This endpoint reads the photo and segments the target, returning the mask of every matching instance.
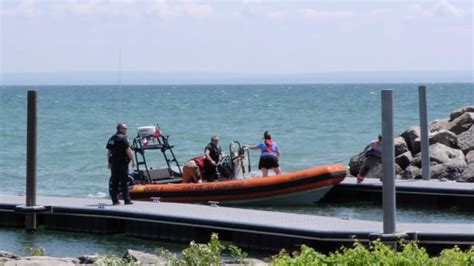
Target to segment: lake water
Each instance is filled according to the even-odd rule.
[[[138,126],[159,124],[163,132],[171,136],[170,141],[180,162],[201,153],[212,135],[219,134],[224,150],[230,141],[237,140],[246,144],[253,144],[260,141],[264,130],[269,130],[282,151],[281,164],[283,171],[290,171],[315,165],[338,162],[347,164],[349,157],[360,152],[380,131],[380,90],[389,88],[395,90],[395,129],[399,133],[410,126],[418,124],[418,111],[417,84],[397,84],[289,85],[220,85],[172,86],[44,86],[38,87],[6,86],[0,87],[0,139],[3,145],[0,151],[0,182],[3,193],[17,193],[25,190],[26,126],[26,93],[29,88],[38,90],[39,100],[38,195],[49,195],[85,197],[107,197],[108,174],[105,145],[107,140],[115,131],[115,125],[119,120],[129,124],[129,137],[134,137]],[[474,104],[474,85],[470,83],[458,84],[427,84],[429,121],[448,117],[452,111],[462,106]],[[288,209],[275,206],[272,210],[335,216],[352,213],[353,219],[382,220],[381,212],[378,207],[367,205],[336,205],[328,206],[316,205],[310,208]],[[397,217],[402,221],[449,222],[472,222],[473,215],[447,210],[441,216],[437,212],[400,210]],[[22,232],[14,229],[0,229],[0,249],[8,249],[12,242],[31,241]],[[60,246],[62,233],[52,233],[44,232],[45,238],[58,239]],[[252,162],[255,169],[258,153],[253,153]],[[23,248],[19,245],[11,251]]]

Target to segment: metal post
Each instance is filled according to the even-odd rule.
[[[383,143],[382,149],[383,177],[383,234],[394,234],[396,229],[396,213],[395,174],[394,137],[393,94],[394,94],[393,90],[382,90],[382,145]]]
[[[428,126],[427,111],[426,86],[418,86],[419,101],[419,105],[420,127],[420,132],[421,156],[422,176],[423,180],[430,180],[430,162],[429,147]]]
[[[36,180],[37,158],[37,91],[28,91],[27,123],[27,134],[26,138],[27,148],[27,169],[26,176],[27,180],[26,183],[26,207],[32,207],[36,205]],[[35,212],[30,214],[25,214],[25,227],[26,231],[36,231],[36,216]]]

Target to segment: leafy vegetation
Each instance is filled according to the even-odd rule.
[[[425,248],[421,247],[414,241],[401,241],[399,250],[397,251],[378,240],[370,243],[367,247],[356,241],[352,247],[343,247],[336,251],[326,255],[318,252],[312,248],[302,244],[299,250],[290,254],[285,250],[281,250],[279,254],[272,257],[271,265],[280,266],[299,266],[340,265],[361,266],[370,265],[431,266],[474,266],[474,245],[470,250],[464,251],[457,247],[443,250],[438,256],[430,257]],[[159,248],[155,250],[156,255],[164,259],[167,265],[178,266],[182,266],[187,265],[192,266],[223,265],[225,261],[223,259],[223,254],[233,259],[232,263],[237,263],[241,265],[250,264],[247,259],[248,254],[236,246],[220,241],[217,234],[213,233],[208,243],[197,243],[193,241],[182,251],[180,256],[165,249]],[[140,265],[140,262],[130,262],[113,254],[108,254],[99,257],[93,265]],[[29,245],[25,250],[32,256],[44,256],[46,250],[42,247],[36,248]]]
[[[353,266],[378,265],[400,265],[407,266],[430,265],[444,265],[449,266],[453,265],[466,266],[474,266],[474,247],[464,253],[459,247],[444,250],[438,257],[430,257],[424,248],[417,245],[416,242],[401,242],[401,251],[396,251],[378,240],[371,243],[366,247],[359,242],[355,242],[352,248],[348,248],[344,247],[337,251],[328,255],[321,254],[310,247],[302,245],[300,251],[289,254],[283,250],[277,255],[273,257],[273,265],[279,266],[288,265],[296,266],[311,265],[349,265]]]
[[[129,263],[118,256],[114,254],[110,253],[109,254],[100,256],[97,259],[94,263],[94,265],[102,266],[117,265],[136,265],[132,263]]]
[[[31,256],[44,256],[45,254],[45,248],[41,247],[35,248],[37,247],[31,246],[26,246],[25,249],[27,254]]]
[[[246,259],[248,255],[248,253],[247,253],[238,247],[234,245],[229,245],[228,248],[231,253],[231,257],[236,260],[239,264],[246,264]]]

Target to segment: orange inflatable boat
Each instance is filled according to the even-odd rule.
[[[216,201],[223,204],[292,205],[310,204],[318,201],[336,184],[342,181],[346,175],[346,167],[342,165],[324,165],[321,166],[274,176],[264,177],[256,177],[224,181],[219,181],[207,183],[175,183],[134,185],[130,187],[130,195],[132,199],[141,200],[151,200],[158,197],[160,201],[171,202],[202,203],[206,203],[210,201]]]

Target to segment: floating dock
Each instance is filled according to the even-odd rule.
[[[381,222],[342,219],[330,217],[276,212],[191,204],[134,201],[134,205],[124,205],[112,206],[109,199],[57,197],[42,197],[37,197],[37,204],[45,207],[44,212],[38,213],[38,223],[46,230],[57,230],[105,234],[125,234],[129,236],[165,241],[186,243],[192,240],[199,242],[208,241],[212,232],[218,233],[220,239],[232,242],[243,249],[277,252],[282,248],[293,250],[304,244],[314,247],[323,252],[332,251],[343,245],[351,245],[356,239],[362,242],[376,239],[382,231],[383,226]],[[397,231],[407,233],[408,239],[417,239],[422,245],[435,252],[443,248],[458,245],[465,248],[474,245],[474,224],[441,224],[397,223]],[[0,195],[0,226],[23,227],[25,215],[18,206],[25,203],[25,195]]]
[[[458,211],[474,211],[474,183],[464,183],[452,181],[426,180],[396,180],[396,194],[397,206],[405,206],[438,209],[443,209],[455,207]],[[335,186],[322,200],[322,202],[339,202],[337,203],[364,201],[370,201],[380,203],[382,202],[382,183],[379,179],[367,178],[360,184],[356,184],[356,178],[345,178],[342,182]]]

